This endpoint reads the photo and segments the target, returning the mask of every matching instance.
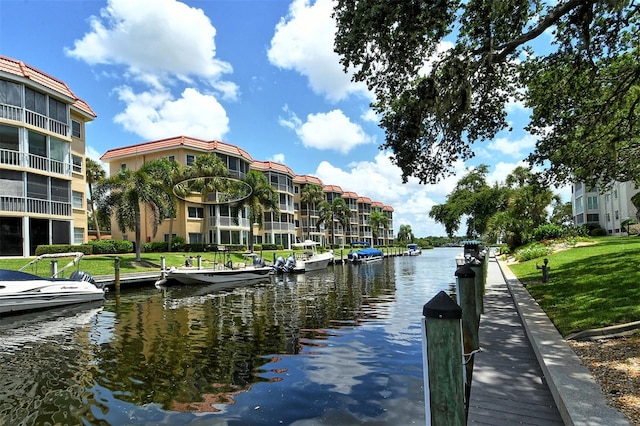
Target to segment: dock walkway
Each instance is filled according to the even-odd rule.
[[[475,356],[469,408],[468,424],[499,426],[504,425],[630,425],[624,415],[607,404],[600,387],[542,310],[506,265],[492,256],[489,260],[484,307],[484,313],[480,321],[479,338],[482,351]]]

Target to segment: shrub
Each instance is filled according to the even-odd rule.
[[[548,255],[551,251],[551,249],[539,243],[535,243],[517,250],[515,251],[514,256],[516,260],[520,262],[529,260],[541,257]]]
[[[538,227],[534,231],[534,238],[536,241],[549,240],[559,239],[563,237],[566,232],[566,228],[559,225],[553,224],[547,224]]]
[[[133,244],[131,241],[119,240],[94,240],[89,243],[93,248],[93,254],[110,254],[129,253],[133,252]]]
[[[36,247],[35,255],[38,256],[45,254],[67,253],[74,252],[81,252],[86,255],[90,255],[93,251],[93,247],[89,244],[78,245],[64,244],[56,244],[52,245],[40,245]]]
[[[168,242],[154,242],[144,243],[143,246],[143,251],[147,253],[156,252],[164,252],[168,251]]]

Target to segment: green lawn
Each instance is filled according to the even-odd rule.
[[[563,335],[578,331],[640,320],[640,237],[600,237],[592,239],[595,244],[556,252],[545,257],[549,260],[550,274],[550,283],[541,283],[542,272],[535,267],[543,264],[543,257],[509,266],[515,275],[525,284],[530,293],[537,301]]]

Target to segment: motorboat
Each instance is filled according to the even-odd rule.
[[[163,277],[155,283],[156,287],[160,287],[172,279],[186,285],[199,284],[225,284],[237,282],[238,283],[267,278],[273,271],[272,266],[266,266],[263,259],[258,257],[253,257],[251,265],[242,264],[234,265],[231,262],[215,264],[211,267],[203,267],[199,258],[197,266],[191,266],[190,262],[183,267],[171,267],[163,272]]]
[[[355,264],[366,263],[370,263],[380,261],[383,259],[383,252],[379,249],[371,247],[361,249],[357,250],[353,250],[348,253],[348,258],[350,262]]]
[[[274,263],[273,268],[274,273],[278,274],[287,273],[298,273],[305,272],[305,266],[303,262],[297,262],[295,257],[292,253],[287,259],[281,256],[276,259]]]
[[[416,244],[412,243],[407,245],[407,250],[403,252],[403,255],[408,256],[416,256],[421,255],[422,251],[421,247]]]
[[[308,272],[326,269],[330,263],[334,260],[334,254],[332,249],[322,253],[318,252],[317,247],[321,243],[311,240],[305,240],[305,241],[291,244],[294,249],[302,250],[302,253],[295,253],[296,267],[301,268],[304,272]]]
[[[73,265],[77,265],[83,253],[72,253],[46,254],[38,257],[17,271],[13,270],[0,269],[0,314],[7,314],[52,308],[67,305],[103,300],[105,295],[104,287],[96,283],[91,275],[77,269],[71,273],[68,278],[60,278],[60,274]],[[60,270],[54,267],[51,277],[43,277],[34,273],[26,272],[22,270],[44,259],[52,259],[71,256],[75,257],[70,263]]]

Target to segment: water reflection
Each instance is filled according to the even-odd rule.
[[[25,328],[13,319],[0,323],[0,340],[15,343],[0,345],[0,424],[82,423],[89,424],[217,424],[292,424],[305,419],[315,419],[313,424],[348,424],[375,421],[379,424],[423,423],[421,353],[419,331],[422,304],[453,280],[454,262],[440,273],[434,265],[454,253],[435,253],[430,256],[399,258],[373,264],[336,266],[320,272],[280,276],[249,286],[213,292],[205,286],[175,286],[159,291],[153,287],[122,292],[118,298],[111,294],[102,308],[36,318]],[[25,340],[48,322],[65,326],[56,333]]]

